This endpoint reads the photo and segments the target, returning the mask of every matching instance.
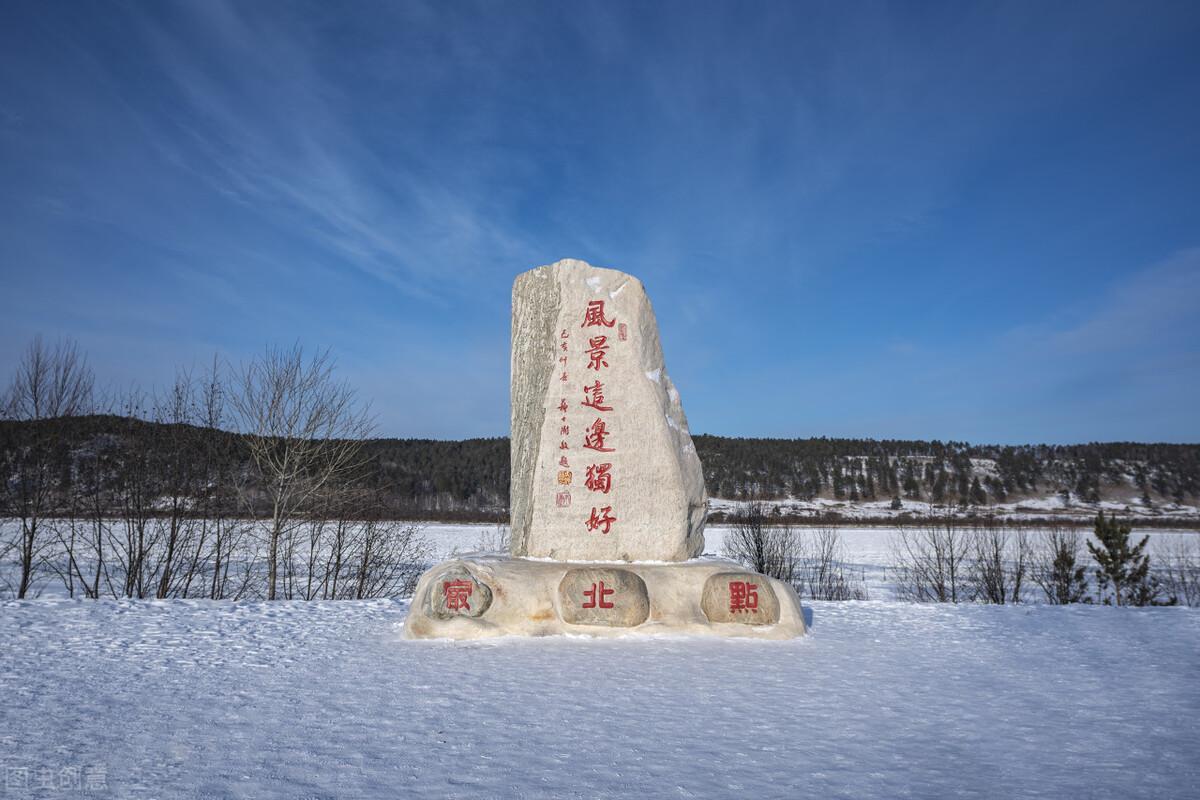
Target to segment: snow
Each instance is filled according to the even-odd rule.
[[[812,635],[798,641],[518,639],[466,644],[400,641],[406,601],[334,602],[82,601],[52,600],[0,602],[0,759],[12,784],[3,796],[220,797],[672,797],[790,798],[801,797],[1195,797],[1200,783],[1200,614],[1183,608],[925,606],[887,603],[811,603]],[[36,790],[40,770],[87,770],[103,779],[101,792]]]

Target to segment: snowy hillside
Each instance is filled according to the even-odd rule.
[[[405,601],[264,603],[42,600],[0,602],[0,684],[6,797],[345,797],[680,798],[917,797],[1186,798],[1200,786],[1200,614],[1183,608],[921,606],[884,603],[811,604],[812,635],[795,642],[549,639],[463,644],[400,641]]]
[[[1048,496],[982,506],[962,506],[939,504],[918,500],[842,500],[818,497],[808,500],[792,498],[752,501],[766,507],[773,513],[797,522],[816,521],[885,523],[891,520],[951,517],[965,519],[993,516],[1006,521],[1091,523],[1099,511],[1143,524],[1186,527],[1195,526],[1200,519],[1200,507],[1184,503],[1168,502],[1147,505],[1138,497],[1122,501],[1106,500],[1087,504],[1052,493]],[[720,519],[730,519],[747,508],[749,501],[709,498],[709,511]]]

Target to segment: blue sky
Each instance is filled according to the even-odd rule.
[[[1200,4],[1124,3],[270,3],[191,3],[4,3],[0,21],[0,375],[7,376],[32,335],[75,337],[105,384],[154,390],[218,352],[236,363],[273,342],[332,348],[341,374],[371,400],[382,435],[454,438],[508,433],[509,292],[515,273],[568,256],[638,274],[652,294],[669,367],[695,432],[750,436],[934,438],[1006,443],[1108,440],[1200,441]]]

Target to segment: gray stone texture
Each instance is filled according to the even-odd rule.
[[[683,561],[702,552],[706,501],[703,475],[677,392],[666,373],[654,312],[639,280],[621,272],[593,267],[581,261],[565,260],[518,275],[513,288],[512,345],[511,515],[513,555],[568,560],[617,561]],[[604,401],[595,400],[598,380]]]

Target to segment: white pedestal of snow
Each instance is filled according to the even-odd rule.
[[[509,635],[540,636],[571,633],[595,636],[704,634],[726,637],[785,639],[804,635],[805,627],[800,603],[791,585],[746,570],[732,561],[700,559],[677,563],[565,562],[476,555],[445,562],[426,572],[420,579],[405,628],[405,638],[475,639]]]

